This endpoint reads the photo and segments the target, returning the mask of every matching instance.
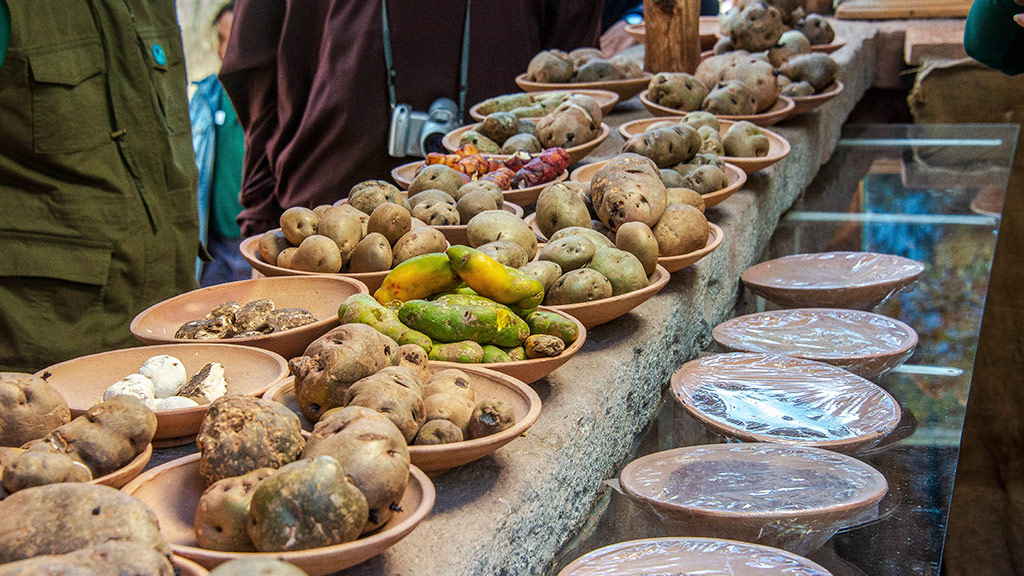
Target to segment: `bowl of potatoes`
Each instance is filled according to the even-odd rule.
[[[684,197],[692,198],[691,203],[700,208],[705,209],[716,205],[724,201],[741,188],[746,182],[748,173],[730,163],[723,163],[720,170],[724,176],[724,183],[721,175],[709,168],[703,168],[694,172],[693,177],[688,176],[680,180],[668,169],[659,170],[669,198],[669,203],[681,202]],[[570,181],[588,185],[597,173],[607,165],[607,160],[581,166],[573,171],[570,177]],[[682,192],[683,188],[697,192],[700,197],[700,203],[688,192]]]
[[[554,110],[560,104],[575,95],[585,95],[595,100],[604,116],[610,113],[619,100],[618,94],[605,90],[583,89],[555,90],[535,92],[525,92],[510,94],[494,97],[476,104],[470,108],[469,115],[476,121],[483,121],[486,116],[495,112],[509,112],[520,118],[539,118]]]
[[[493,140],[494,146],[488,145],[487,150],[481,148],[481,152],[498,156],[509,155],[522,151],[532,154],[538,154],[544,146],[537,137],[525,132],[513,134],[500,143]],[[478,147],[481,141],[480,130],[485,123],[481,122],[460,127],[446,134],[442,140],[442,144],[450,151],[454,151],[466,143],[476,143]],[[610,129],[606,123],[600,122],[598,131],[593,137],[585,142],[569,146],[565,148],[569,155],[569,164],[577,163],[584,158],[605,140],[610,133]],[[511,140],[515,141],[510,144],[506,144]]]
[[[522,89],[528,92],[556,90],[591,89],[608,90],[616,93],[621,100],[626,100],[644,90],[652,75],[642,70],[640,64],[625,56],[621,55],[608,59],[603,58],[600,51],[593,48],[580,48],[567,53],[560,50],[546,50],[535,55],[528,65],[527,71],[515,78],[516,84]]]

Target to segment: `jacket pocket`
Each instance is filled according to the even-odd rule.
[[[104,53],[97,42],[51,52],[28,55],[32,81],[33,150],[40,154],[67,154],[91,149],[110,141],[110,126],[106,82]]]
[[[174,28],[151,34],[139,34],[145,46],[146,59],[150,66],[150,75],[158,104],[168,130],[171,134],[188,133],[190,129],[190,119],[188,109],[188,90],[183,49],[178,28]]]

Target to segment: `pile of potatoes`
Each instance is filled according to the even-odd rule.
[[[543,83],[568,83],[603,82],[644,77],[643,69],[635,62],[624,56],[617,56],[610,59],[604,59],[599,50],[592,48],[579,48],[568,53],[555,49],[542,51],[533,57],[529,63],[526,75],[527,80]]]
[[[258,247],[261,258],[269,264],[301,271],[323,273],[349,272],[360,273],[386,271],[401,262],[418,255],[445,250],[447,243],[443,235],[412,215],[418,213],[392,184],[375,180],[360,183],[354,186],[345,200],[315,208],[293,207],[285,211],[280,218],[280,228],[268,231],[260,238]]]
[[[700,194],[707,194],[729,186],[725,162],[722,156],[727,154],[724,141],[720,134],[720,123],[714,115],[706,112],[691,112],[679,120],[667,120],[654,123],[644,132],[633,136],[624,144],[622,152],[639,155],[650,159],[658,169],[666,187],[671,188],[688,188]],[[731,136],[727,139],[731,141],[736,137]],[[767,147],[762,151],[767,155]]]
[[[107,388],[102,399],[105,401],[119,395],[132,396],[154,411],[194,407],[209,403],[226,394],[227,388],[223,365],[217,362],[209,363],[194,374],[189,376],[181,360],[171,355],[157,355],[146,360],[136,373],[128,375]]]
[[[187,322],[176,331],[175,338],[208,340],[251,337],[280,332],[314,323],[316,319],[308,310],[297,308],[278,309],[272,299],[257,299],[240,306],[236,301],[224,302],[212,309],[204,318]]]
[[[412,217],[430,226],[452,226],[465,224],[477,214],[490,210],[501,210],[504,204],[502,189],[495,183],[488,180],[473,180],[466,182],[460,172],[443,164],[427,165],[419,172],[410,184],[408,202]],[[396,260],[395,265],[401,262]]]
[[[817,14],[807,14],[803,0],[744,0],[736,3],[721,19],[720,30],[722,36],[714,47],[715,54],[736,50],[742,50],[750,52],[762,52],[776,47],[781,36],[787,31],[798,31],[812,45],[828,45],[835,39],[835,32],[827,19]]]
[[[519,118],[538,118],[551,112],[575,93],[568,91],[553,91],[551,92],[529,93],[524,92],[499,96],[488,99],[477,105],[477,112],[485,116],[497,112],[508,112]]]
[[[547,148],[559,147],[568,148],[584,144],[595,139],[600,132],[603,117],[599,104],[592,98],[585,95],[572,95],[549,113],[536,120],[518,117],[511,112],[495,112],[488,115],[475,129],[464,132],[459,141],[459,146],[470,144],[475,145],[481,154],[514,154],[518,152],[537,154]]]

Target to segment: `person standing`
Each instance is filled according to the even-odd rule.
[[[989,67],[1009,75],[1024,74],[1024,0],[976,0],[972,5],[965,24],[964,45],[966,53],[975,60]]]
[[[191,99],[189,109],[191,119],[193,143],[198,171],[198,206],[200,239],[205,245],[212,259],[208,262],[197,261],[200,283],[204,286],[251,278],[252,269],[240,254],[241,231],[236,219],[242,208],[239,198],[244,152],[244,132],[238,121],[236,112],[215,73],[195,83],[197,88]],[[231,0],[219,8],[213,20],[218,42],[218,56],[223,59],[233,23],[235,1]]]
[[[31,371],[77,356],[139,344],[128,330],[131,319],[145,307],[195,287],[194,264],[198,249],[195,166],[187,107],[187,84],[181,38],[173,0],[0,0],[0,29],[9,32],[0,42],[6,48],[0,67],[0,197],[5,202],[0,219],[0,370]]]

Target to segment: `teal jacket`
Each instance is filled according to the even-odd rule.
[[[970,57],[987,66],[1010,75],[1016,75],[1024,72],[1024,29],[1013,20],[1013,16],[1024,11],[1024,7],[1018,5],[1012,0],[974,0],[965,26],[964,43],[965,50]]]

